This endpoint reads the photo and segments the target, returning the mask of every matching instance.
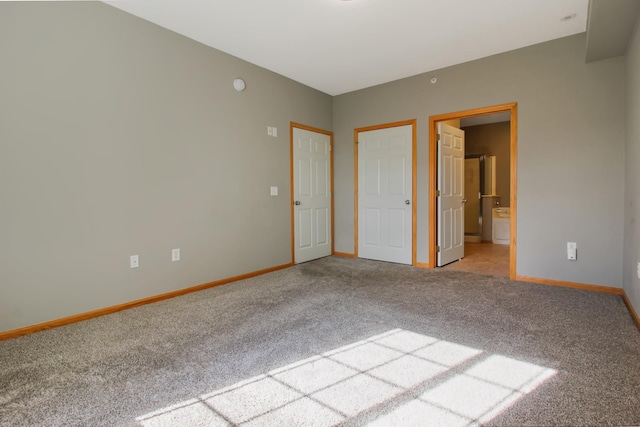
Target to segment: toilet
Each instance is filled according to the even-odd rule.
[[[492,209],[492,242],[495,244],[510,244],[510,207],[497,207]]]

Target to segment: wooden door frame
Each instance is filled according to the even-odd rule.
[[[358,209],[358,153],[358,141],[359,133],[408,125],[412,125],[412,222],[412,266],[417,265],[417,249],[416,245],[417,217],[417,144],[417,119],[408,120],[377,125],[359,128],[354,129],[354,257],[358,258],[358,228],[359,224]]]
[[[496,113],[510,112],[510,241],[510,249],[509,272],[510,279],[516,279],[516,265],[517,199],[517,102],[462,111],[438,115],[429,117],[429,262],[428,266],[432,268],[436,267],[437,202],[436,198],[437,182],[437,143],[436,139],[438,122]]]
[[[290,206],[291,228],[291,263],[295,265],[295,224],[294,201],[295,198],[294,191],[294,129],[299,129],[326,135],[330,138],[330,154],[329,158],[330,164],[330,212],[331,228],[330,232],[331,244],[331,254],[334,254],[334,182],[333,149],[333,132],[309,126],[294,122],[290,122]]]

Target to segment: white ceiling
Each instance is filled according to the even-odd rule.
[[[331,95],[336,95],[360,89],[585,31],[587,22],[588,0],[275,0],[125,0],[106,3],[210,46],[280,74]],[[563,21],[564,16],[576,14],[574,19]]]

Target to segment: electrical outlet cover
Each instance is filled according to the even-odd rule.
[[[137,255],[133,255],[131,256],[130,257],[130,268],[138,268],[139,266],[139,256]]]

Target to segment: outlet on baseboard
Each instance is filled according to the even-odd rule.
[[[574,260],[574,262],[577,258],[577,243],[575,242],[567,242],[567,259],[570,260]]]

